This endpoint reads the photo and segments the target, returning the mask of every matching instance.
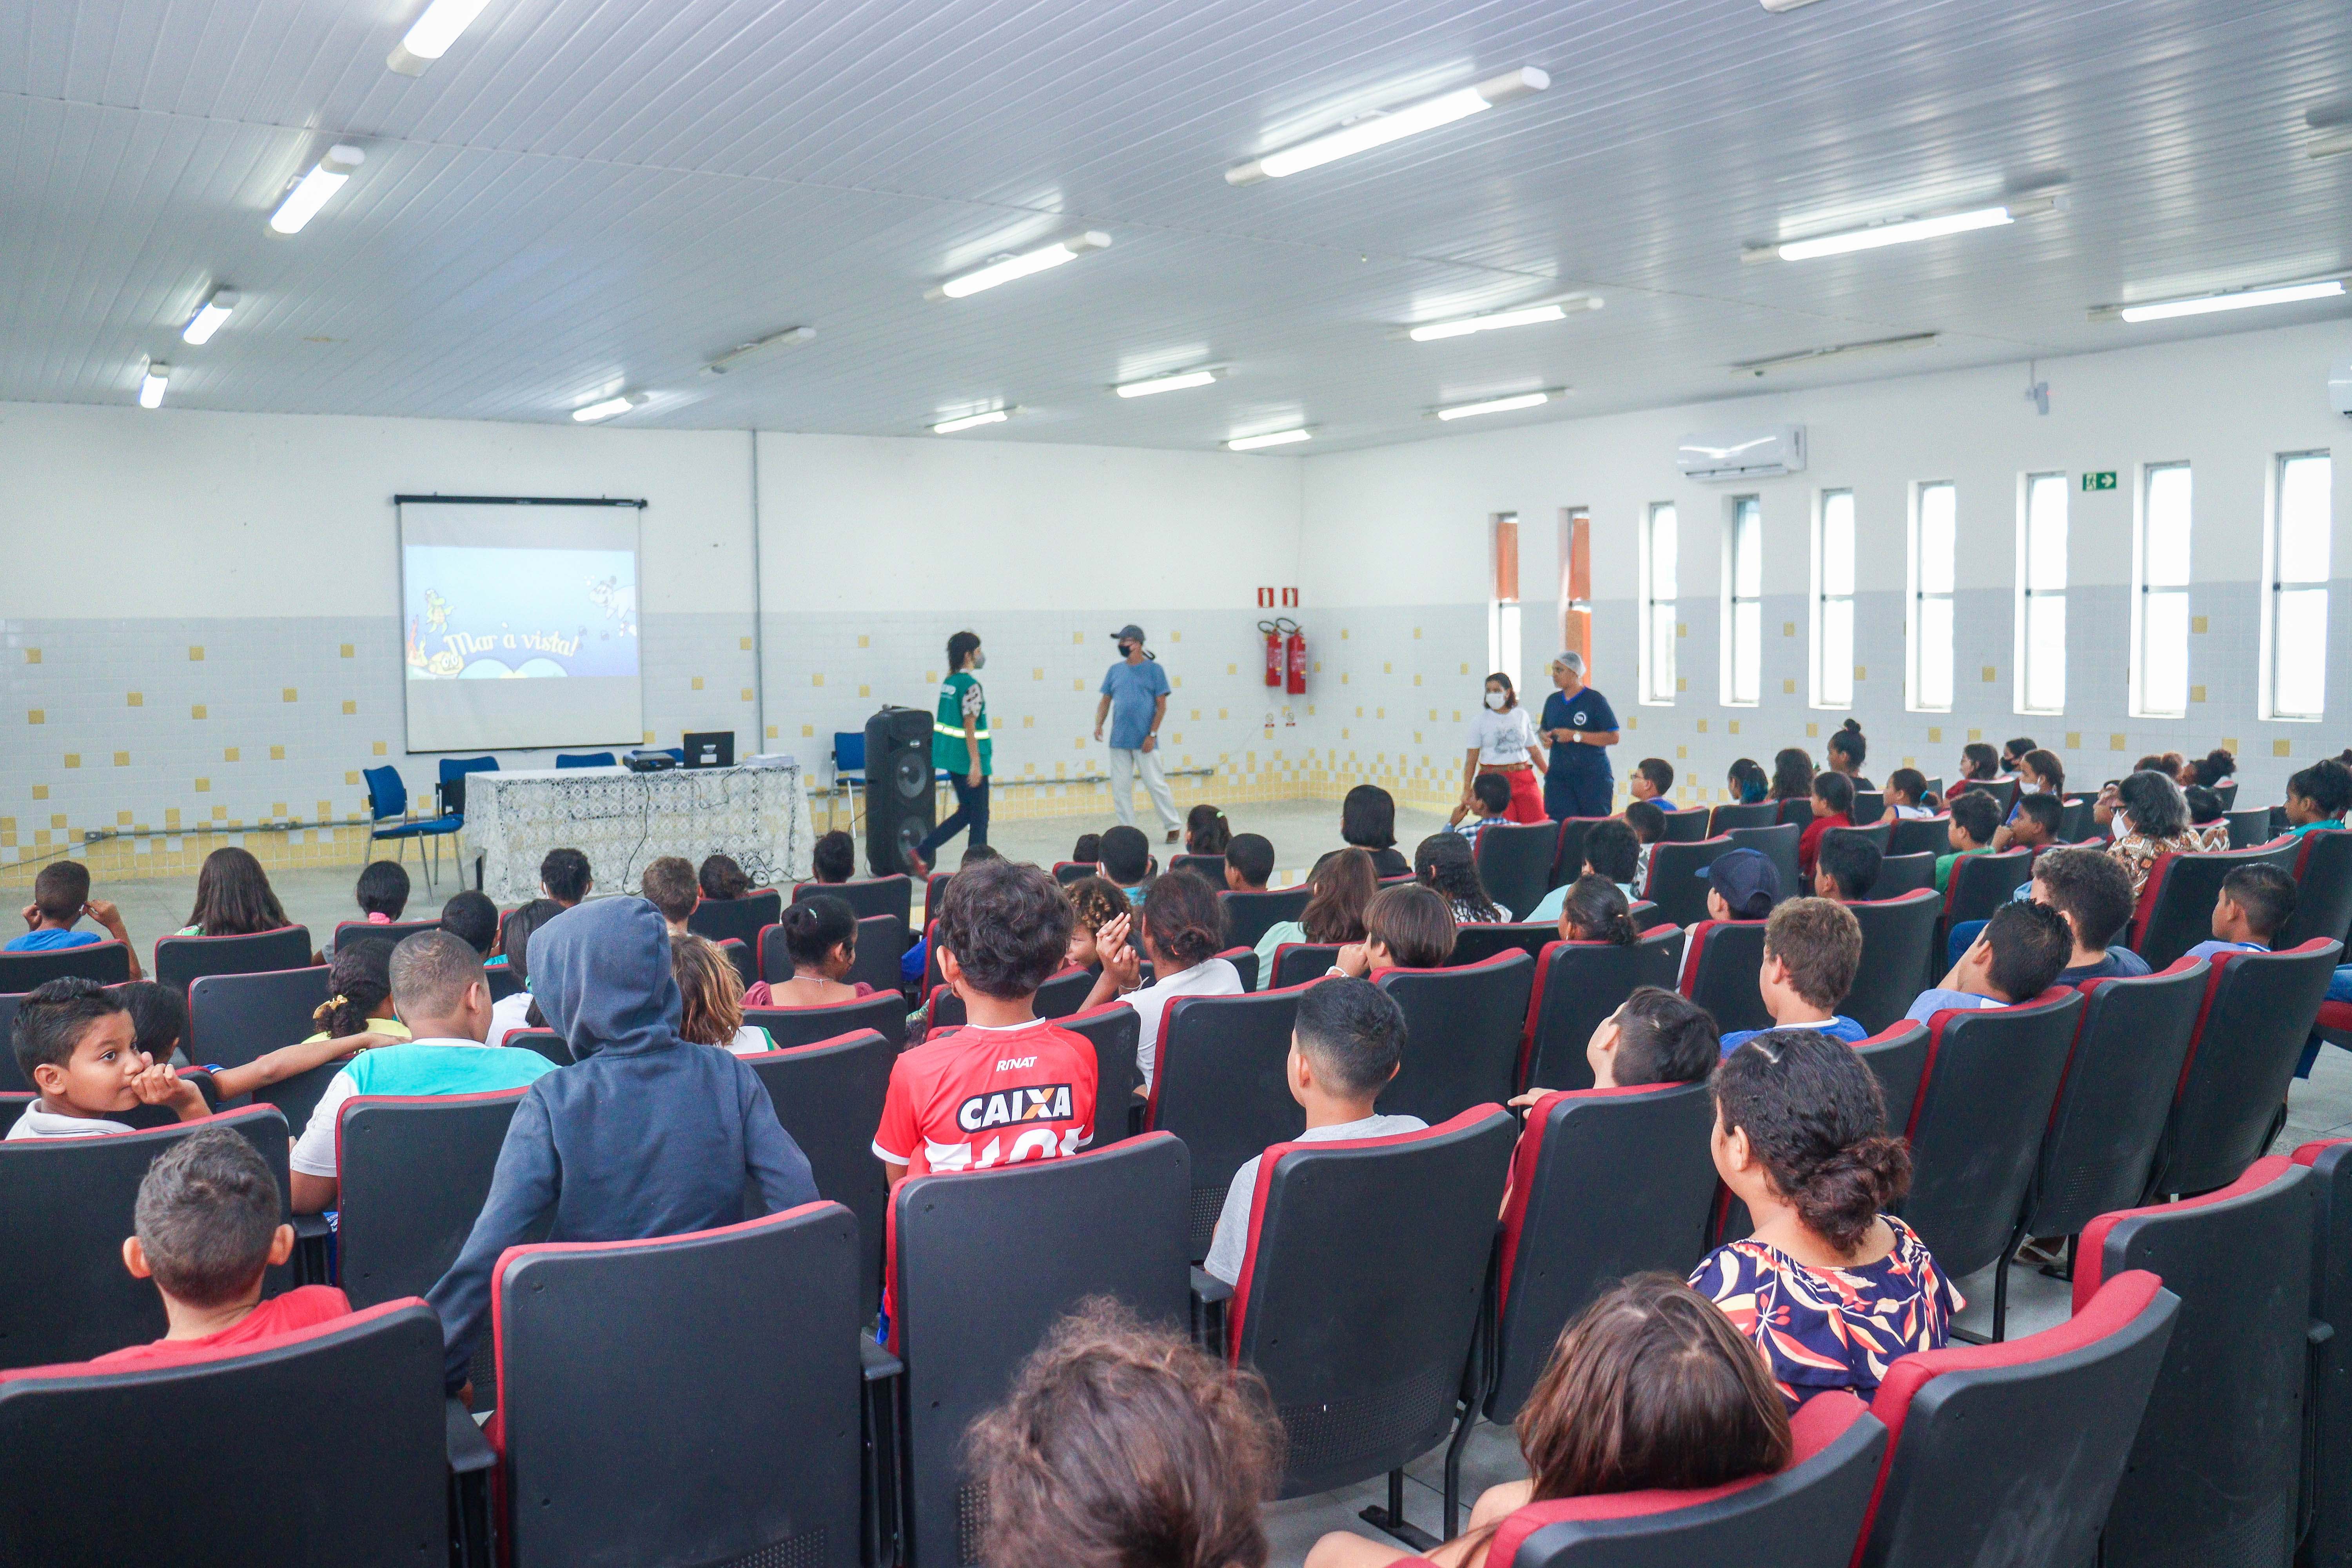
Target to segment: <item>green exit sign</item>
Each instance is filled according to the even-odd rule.
[[[2110,491],[2117,489],[2117,475],[2116,471],[2083,472],[2081,479],[2081,489],[2084,491]]]

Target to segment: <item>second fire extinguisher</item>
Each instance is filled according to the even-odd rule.
[[[1286,690],[1289,695],[1302,695],[1306,693],[1308,665],[1307,643],[1301,627],[1297,623],[1285,620],[1282,624],[1288,627],[1286,648],[1287,680]]]
[[[1280,626],[1274,621],[1260,621],[1258,628],[1265,637],[1265,684],[1270,688],[1279,688],[1285,683],[1286,656]]]

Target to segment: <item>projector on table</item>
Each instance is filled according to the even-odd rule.
[[[622,760],[622,765],[631,771],[642,773],[676,769],[681,765],[678,758],[667,750],[649,748],[638,748],[626,752]]]

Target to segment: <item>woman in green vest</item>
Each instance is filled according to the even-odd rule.
[[[934,725],[932,767],[948,773],[956,796],[957,810],[925,837],[909,856],[910,868],[917,877],[929,877],[939,846],[969,826],[971,848],[986,844],[989,809],[988,780],[992,771],[992,745],[983,689],[974,674],[986,664],[977,634],[967,630],[955,633],[947,643],[948,675],[940,690]]]

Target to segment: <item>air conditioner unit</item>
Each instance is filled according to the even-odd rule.
[[[1806,468],[1806,428],[1800,424],[1777,426],[1698,433],[1681,439],[1675,459],[1678,471],[1685,478],[1704,482],[1733,481],[1800,472]]]

